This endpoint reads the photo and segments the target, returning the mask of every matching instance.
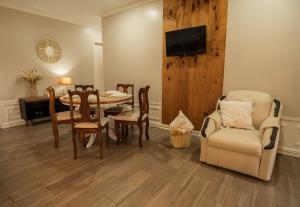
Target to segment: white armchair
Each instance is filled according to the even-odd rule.
[[[279,100],[271,98],[273,97],[266,93],[255,91],[239,90],[230,92],[227,95],[220,98],[221,99],[240,101],[253,101],[253,124],[256,130],[251,130],[231,128],[223,128],[221,116],[218,104],[216,111],[206,117],[202,125],[200,142],[201,146],[200,161],[210,164],[229,169],[257,177],[264,180],[270,180],[272,173],[276,154],[280,131],[279,123],[282,109],[282,106]]]

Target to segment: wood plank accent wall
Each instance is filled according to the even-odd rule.
[[[175,118],[181,109],[187,115],[194,125],[196,130],[200,130],[205,115],[214,111],[218,99],[222,94],[223,84],[225,48],[227,13],[227,0],[163,0],[163,49],[162,100],[162,122],[167,125]],[[207,25],[207,54],[204,54],[192,57],[166,57],[165,38],[165,32],[192,27],[202,25]]]

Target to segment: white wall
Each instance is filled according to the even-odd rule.
[[[104,60],[105,89],[115,89],[117,83],[134,83],[136,96],[139,88],[148,85],[151,87],[149,93],[150,99],[150,103],[161,104],[162,82],[162,0],[157,0],[145,5],[140,6],[132,9],[114,14],[103,18],[102,21]]]
[[[229,0],[228,10],[227,33],[225,59],[224,84],[224,93],[237,89],[250,89],[269,92],[275,97],[281,99],[284,105],[283,115],[281,123],[281,135],[278,148],[279,152],[286,154],[300,157],[300,62],[300,0]]]
[[[0,7],[0,26],[1,24],[0,37],[0,100],[8,100],[27,95],[27,85],[24,81],[20,81],[19,77],[22,70],[33,67],[44,73],[44,78],[38,87],[40,96],[46,93],[46,88],[50,85],[58,88],[57,81],[60,76],[71,76],[75,83],[93,83],[93,70],[94,66],[93,45],[94,41],[101,41],[101,36],[100,32],[89,28],[52,19],[31,14],[10,9],[4,7]],[[39,41],[45,38],[55,39],[60,45],[63,51],[62,58],[59,62],[52,64],[46,63],[40,60],[36,52],[36,46]]]
[[[282,100],[284,107],[280,144],[278,148],[280,152],[300,157],[300,80],[300,13],[300,0],[229,0],[225,64],[224,75],[224,93],[238,89],[251,89],[269,92]],[[112,15],[103,19],[104,60],[105,89],[113,89],[117,82],[126,82],[130,80],[139,86],[149,83],[152,87],[150,92],[151,100],[160,103],[161,99],[162,41],[162,1],[155,1],[154,3]],[[147,16],[147,12],[151,8],[159,9],[159,19],[152,19]],[[160,106],[152,106],[152,111],[159,115]]]
[[[93,48],[94,58],[94,87],[98,89],[100,91],[104,91],[104,76],[103,59],[103,47],[101,43],[96,43]]]
[[[226,48],[224,84],[224,93],[237,89],[251,89],[269,92],[274,96],[280,98],[284,105],[283,116],[296,117],[300,118],[300,26],[300,0],[229,0]]]

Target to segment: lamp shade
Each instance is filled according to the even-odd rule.
[[[71,85],[72,82],[72,78],[70,77],[64,77],[60,78],[60,84],[65,85]]]

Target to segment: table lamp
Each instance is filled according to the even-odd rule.
[[[72,80],[71,77],[61,77],[60,80],[60,84],[64,86],[63,89],[63,95],[65,95],[65,90],[66,92],[66,94],[68,90],[70,85],[72,84]]]

